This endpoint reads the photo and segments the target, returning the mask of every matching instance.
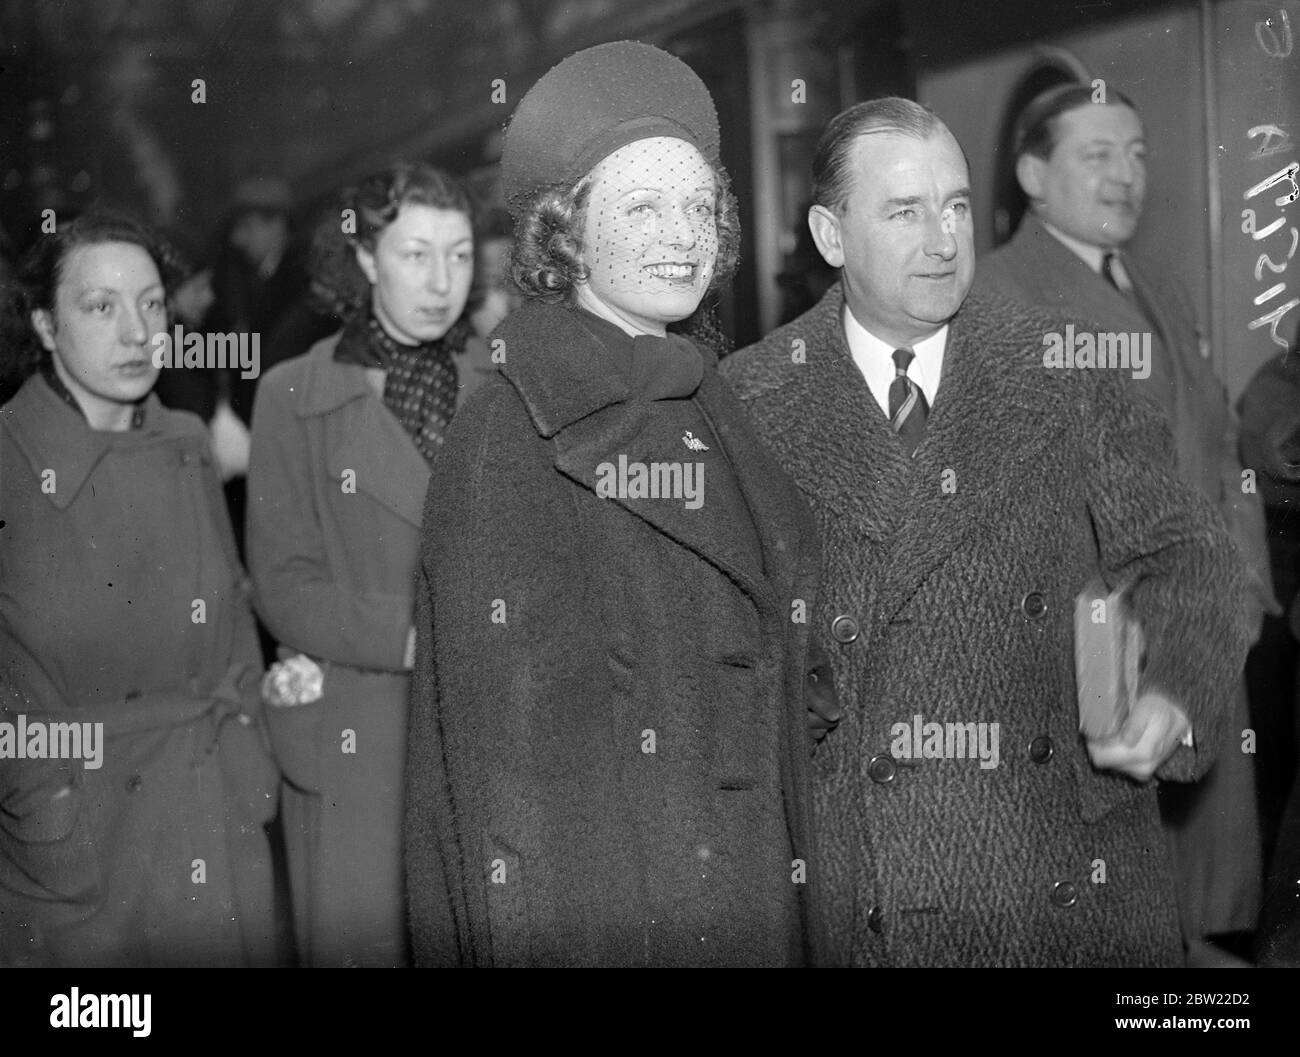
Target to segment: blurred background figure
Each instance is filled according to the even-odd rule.
[[[793,320],[816,305],[839,278],[838,270],[830,267],[817,250],[807,223],[804,219],[813,203],[809,200],[803,204],[800,214],[800,221],[794,226],[795,244],[793,251],[786,257],[783,269],[776,278],[782,293],[782,308],[779,322],[783,325]]]
[[[409,678],[413,657],[414,575],[430,465],[455,410],[490,368],[465,349],[471,328],[464,314],[474,272],[473,218],[469,199],[457,180],[427,165],[396,165],[347,192],[334,216],[355,218],[346,231],[336,219],[334,253],[318,244],[314,280],[347,321],[341,331],[267,373],[256,400],[249,482],[248,545],[258,610],[284,654],[306,654],[324,671],[320,700],[269,711],[273,741],[285,758],[281,801],[299,957],[306,966],[401,965],[407,962],[401,843]]]
[[[1245,465],[1256,470],[1267,513],[1274,582],[1280,601],[1288,610],[1288,618],[1268,617],[1260,644],[1248,664],[1258,738],[1262,818],[1266,824],[1271,854],[1257,934],[1257,952],[1260,965],[1300,967],[1300,783],[1295,762],[1300,751],[1300,685],[1297,681],[1297,640],[1300,634],[1300,336],[1299,328],[1289,350],[1266,362],[1244,391],[1239,406],[1241,421],[1241,456]]]
[[[270,851],[264,827],[273,815],[277,777],[260,720],[261,663],[248,596],[203,425],[189,414],[165,409],[155,396],[154,337],[167,332],[166,297],[180,279],[172,253],[153,232],[129,218],[94,211],[36,242],[5,299],[0,354],[25,382],[0,412],[0,512],[0,712],[6,722],[102,724],[98,759],[6,759],[0,775],[0,962],[42,965],[258,965],[276,961]]]
[[[485,209],[477,237],[475,282],[470,301],[470,318],[475,334],[481,338],[486,338],[498,324],[523,303],[523,296],[511,277],[511,256],[514,244],[513,227],[508,211],[499,207]]]
[[[1262,508],[1257,494],[1244,494],[1236,428],[1225,390],[1202,351],[1195,313],[1184,293],[1158,269],[1148,269],[1125,250],[1137,229],[1146,196],[1146,145],[1142,122],[1130,100],[1110,85],[1099,99],[1094,85],[1072,84],[1051,88],[1030,102],[1017,122],[1016,173],[1031,205],[1013,239],[978,262],[977,285],[1028,304],[1045,306],[1065,320],[1088,321],[1098,332],[1151,335],[1146,378],[1121,370],[1126,382],[1162,407],[1173,433],[1178,467],[1183,479],[1201,490],[1223,517],[1250,567],[1256,629],[1266,613],[1281,613],[1272,593]],[[1251,724],[1243,676],[1229,728],[1212,770],[1197,783],[1165,783],[1159,788],[1161,812],[1174,856],[1184,941],[1190,964],[1211,964],[1249,956],[1261,889],[1261,854],[1253,755],[1243,750],[1242,731]]]

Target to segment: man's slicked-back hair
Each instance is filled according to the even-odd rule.
[[[846,208],[852,185],[851,151],[858,136],[877,133],[894,133],[926,139],[946,127],[931,108],[902,97],[891,96],[873,99],[856,104],[840,113],[829,122],[818,142],[812,166],[812,202],[838,213]]]
[[[1044,160],[1049,159],[1056,145],[1059,119],[1063,114],[1085,105],[1103,105],[1093,101],[1094,89],[1087,83],[1071,83],[1048,88],[1028,103],[1017,119],[1013,140],[1014,156],[1018,159],[1027,153]],[[1137,108],[1130,99],[1121,92],[1106,85],[1104,98],[1107,105],[1125,105],[1137,113]]]

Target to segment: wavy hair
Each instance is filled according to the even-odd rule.
[[[188,274],[184,262],[169,242],[154,228],[126,214],[97,205],[70,222],[60,224],[53,233],[40,235],[20,261],[16,273],[5,288],[0,310],[0,393],[13,393],[49,356],[30,321],[36,309],[52,311],[68,257],[78,248],[115,242],[136,245],[148,253],[157,268],[167,296],[171,295]]]
[[[512,275],[514,282],[527,296],[550,303],[566,302],[573,296],[574,286],[588,277],[588,271],[582,260],[582,236],[591,183],[589,175],[572,187],[553,185],[536,191],[516,220]],[[730,280],[738,264],[741,235],[738,205],[724,169],[720,166],[714,168],[717,187],[715,218],[718,240],[717,263],[707,291],[713,292]]]
[[[458,179],[426,163],[399,163],[371,176],[341,194],[338,217],[326,215],[315,229],[309,259],[312,296],[319,306],[346,320],[370,304],[371,285],[355,260],[355,251],[359,246],[373,252],[382,233],[396,218],[404,205],[417,204],[464,214],[474,229],[476,225],[476,211],[469,195]],[[446,338],[458,332],[465,317],[461,317]]]

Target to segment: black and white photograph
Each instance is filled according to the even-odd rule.
[[[0,968],[8,968],[34,1038],[162,1037],[198,1008],[191,970],[214,968],[920,968],[866,978],[876,1001],[923,1013],[915,981],[957,991],[984,1009],[1028,968],[1108,971],[1038,979],[1082,1041],[1194,1034],[1243,1039],[1287,1022],[1264,1004],[1284,978],[1223,972],[1300,965],[1300,0],[0,0]],[[291,975],[287,994],[360,988],[402,1023],[418,985],[408,977]],[[220,974],[201,986],[234,996],[262,977]]]

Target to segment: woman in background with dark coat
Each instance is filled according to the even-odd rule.
[[[808,783],[809,747],[803,688],[818,557],[814,527],[793,485],[764,453],[707,351],[665,329],[696,312],[703,296],[734,269],[739,234],[735,208],[719,165],[717,117],[706,89],[687,65],[652,47],[626,42],[590,48],[555,67],[523,98],[507,133],[502,174],[517,233],[515,278],[531,297],[491,337],[505,363],[455,422],[436,466],[424,522],[409,768],[407,863],[416,962],[471,965],[795,965],[817,955]],[[628,466],[657,474],[653,493],[623,479]]]
[[[252,614],[204,425],[192,414],[166,410],[150,392],[159,372],[151,360],[166,340],[165,296],[177,277],[168,252],[152,233],[127,218],[90,212],[40,240],[29,255],[5,308],[3,358],[27,380],[0,414],[0,721],[11,732],[78,724],[81,759],[35,758],[17,759],[11,743],[0,760],[0,964],[79,966],[237,966],[274,961],[270,853],[263,827],[273,814],[276,777],[259,719],[261,663]]]
[[[462,317],[475,265],[470,203],[458,183],[427,165],[400,165],[368,180],[345,197],[342,223],[350,236],[319,280],[333,284],[348,322],[341,332],[268,372],[258,389],[250,464],[248,543],[258,611],[285,655],[304,654],[318,667],[319,693],[269,709],[269,723],[287,775],[281,801],[300,958],[305,965],[402,965],[407,959],[401,864],[402,798],[413,631],[413,575],[430,464],[457,405],[483,374],[464,349],[469,327]]]

